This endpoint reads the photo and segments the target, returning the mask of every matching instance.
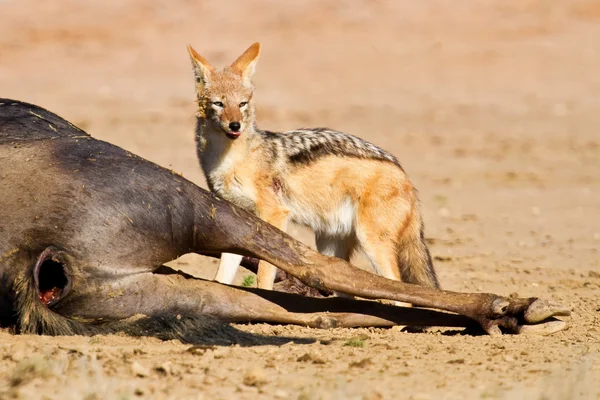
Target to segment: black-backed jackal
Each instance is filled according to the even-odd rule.
[[[416,191],[397,160],[393,155],[358,137],[324,128],[301,129],[280,133],[261,130],[256,126],[252,79],[260,51],[260,44],[254,43],[230,66],[218,71],[188,45],[195,75],[198,106],[196,137],[198,157],[210,189],[219,196],[253,213],[284,231],[289,220],[313,228],[319,252],[347,260],[359,249],[365,253],[377,273],[387,278],[433,287],[439,285],[423,235],[423,223]],[[231,285],[242,257],[224,252],[215,279]],[[257,284],[259,288],[272,289],[277,267],[262,261],[259,265]]]

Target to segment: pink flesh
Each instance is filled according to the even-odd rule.
[[[39,294],[40,299],[44,304],[48,304],[55,300],[59,298],[61,293],[61,289],[56,287],[49,290],[42,292],[40,292],[40,296]]]

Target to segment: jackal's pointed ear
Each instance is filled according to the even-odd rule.
[[[196,82],[196,86],[197,90],[199,90],[210,81],[212,73],[214,72],[214,67],[206,60],[201,56],[188,44],[188,51],[190,55],[191,59]]]
[[[240,74],[242,78],[246,84],[250,84],[255,71],[256,65],[259,58],[260,52],[260,45],[258,42],[251,45],[241,56],[236,59],[231,66],[232,70]]]

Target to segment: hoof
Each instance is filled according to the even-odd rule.
[[[534,325],[525,325],[519,326],[518,333],[528,335],[540,335],[544,336],[553,334],[567,329],[568,327],[567,323],[563,321],[555,319],[553,319],[546,322]]]
[[[524,318],[526,322],[534,324],[541,322],[551,317],[556,316],[569,316],[571,313],[570,309],[567,308],[558,304],[538,299],[533,302],[527,309],[524,313]]]

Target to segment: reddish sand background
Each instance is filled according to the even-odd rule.
[[[189,352],[181,343],[113,336],[58,338],[0,334],[0,397],[81,399],[120,398],[274,398],[283,399],[478,398],[599,399],[600,235],[600,2],[591,0],[549,1],[539,0],[429,1],[425,2],[300,0],[292,2],[268,0],[226,1],[0,0],[0,95],[36,103],[72,121],[97,138],[115,143],[205,186],[194,152],[193,79],[185,46],[190,43],[214,64],[224,66],[256,40],[264,45],[255,80],[261,127],[280,130],[303,126],[327,126],[353,133],[384,147],[397,156],[420,191],[431,247],[443,286],[448,289],[539,296],[560,301],[574,308],[569,330],[549,337],[481,337],[441,334],[406,334],[395,329],[325,330],[260,325],[241,328],[269,335],[290,335],[335,341],[329,344],[221,348]],[[199,256],[185,256],[173,264],[201,277],[212,277],[217,265]],[[290,232],[310,244],[314,240],[306,230],[293,227]]]

